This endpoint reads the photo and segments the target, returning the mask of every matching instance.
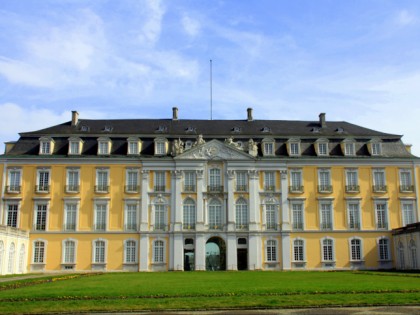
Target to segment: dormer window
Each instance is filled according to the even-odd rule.
[[[82,150],[82,146],[83,142],[82,139],[73,137],[68,139],[69,143],[68,154],[71,155],[80,155]]]
[[[167,131],[167,127],[162,125],[160,125],[156,130],[156,132],[161,133],[163,133]]]
[[[103,130],[105,132],[111,132],[113,129],[113,127],[108,125],[106,125]]]
[[[336,129],[335,132],[339,134],[342,134],[344,131],[344,129],[340,127]]]
[[[53,151],[54,147],[54,141],[52,138],[48,137],[43,137],[39,139],[40,143],[40,147],[39,154],[42,155],[51,155]]]
[[[289,139],[287,143],[288,152],[289,156],[299,156],[301,155],[300,144],[300,140],[298,139]]]
[[[188,150],[192,148],[193,142],[194,141],[188,140],[186,141],[185,142],[185,150]]]
[[[274,156],[275,154],[275,140],[271,138],[266,138],[262,140],[262,146],[263,156]]]
[[[101,137],[97,139],[98,143],[98,149],[97,154],[100,155],[109,155],[111,150],[111,141],[109,138]]]
[[[368,148],[371,155],[374,156],[378,156],[382,155],[382,143],[378,140],[371,140],[368,144]]]
[[[194,127],[190,126],[188,126],[185,130],[186,133],[194,133],[196,130]]]
[[[240,133],[241,132],[241,128],[236,126],[231,130],[235,133]]]
[[[266,133],[268,133],[272,130],[268,127],[263,127],[261,130],[261,132]]]
[[[138,138],[131,137],[127,139],[128,145],[127,154],[130,155],[139,155],[141,151],[141,140]]]
[[[352,156],[356,155],[355,148],[355,144],[354,140],[350,139],[347,139],[342,142],[342,148],[345,156]]]
[[[319,127],[315,127],[311,129],[311,132],[316,133],[320,133],[320,131],[321,131]]]
[[[81,131],[86,132],[90,130],[90,127],[85,125],[82,125],[80,129]]]
[[[165,155],[167,154],[168,142],[166,138],[156,138],[154,141],[154,151],[155,155]]]
[[[315,144],[315,150],[318,156],[327,156],[329,155],[328,140],[326,139],[318,139]]]

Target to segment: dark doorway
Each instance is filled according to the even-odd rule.
[[[184,240],[184,271],[194,271],[195,269],[195,255],[194,244],[194,240],[190,238]]]
[[[224,240],[218,237],[212,237],[207,241],[206,246],[206,270],[213,271],[226,270],[226,246]]]
[[[237,266],[238,270],[247,270],[248,268],[248,250],[245,248],[241,248],[237,249]]]

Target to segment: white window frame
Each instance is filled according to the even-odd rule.
[[[131,137],[127,139],[127,155],[133,155],[135,156],[140,155],[141,151],[141,140],[138,138],[131,138]]]
[[[139,215],[139,201],[137,200],[127,200],[125,201],[124,212],[124,230],[127,231],[137,231],[139,226],[138,227]],[[132,215],[134,212],[134,222],[129,222],[132,221]],[[131,208],[134,207],[134,209]]]
[[[236,181],[235,190],[238,192],[244,192],[248,191],[248,175],[246,171],[238,171],[236,172],[235,173]]]
[[[67,168],[66,173],[66,192],[69,193],[79,193],[80,191],[80,168]],[[73,176],[72,173],[78,174],[77,175],[77,183],[71,183],[71,176]]]
[[[316,142],[316,150],[317,156],[329,156],[329,141],[326,139],[318,139]],[[324,150],[325,148],[325,152]]]
[[[156,238],[158,239],[153,240],[152,247],[152,260],[153,264],[166,264],[166,240],[160,238]],[[161,249],[159,245],[159,249],[157,246],[157,242],[162,243],[162,247]],[[159,252],[156,251],[159,250]]]
[[[301,231],[305,230],[305,214],[304,201],[302,200],[291,200],[290,203],[290,215],[292,226],[292,230],[295,231]],[[297,223],[295,219],[295,218],[300,216],[300,221],[299,219]],[[299,215],[295,216],[296,213],[299,213]],[[300,207],[300,209],[296,208],[295,207]]]
[[[154,155],[160,156],[165,155],[167,154],[168,140],[165,138],[160,138],[160,137],[154,139]]]
[[[39,155],[52,155],[52,153],[54,149],[54,141],[52,138],[48,137],[42,137],[40,138],[39,139],[40,144],[39,151]]]
[[[197,188],[197,183],[196,172],[194,171],[184,171],[184,191],[191,192],[195,192]]]
[[[399,172],[399,176],[400,192],[414,192],[413,185],[413,180],[412,173],[411,169],[406,169],[408,168],[404,169],[400,169]]]
[[[324,263],[334,263],[336,258],[335,247],[335,242],[334,238],[328,237],[329,236],[320,239],[321,247],[321,261]],[[324,241],[328,241],[327,240],[332,242],[331,247],[331,259],[325,259],[324,252],[325,254],[324,247]],[[327,254],[329,256],[330,256],[328,252]],[[329,246],[331,245],[327,245],[325,246]],[[329,258],[328,256],[327,258]]]
[[[363,248],[363,239],[359,237],[353,237],[349,239],[349,253],[350,261],[353,262],[359,262],[364,261]],[[356,255],[357,257],[357,253],[355,252],[353,250],[353,246],[357,246],[359,247],[359,252],[358,254],[359,258],[356,257],[355,258],[353,254],[356,253]],[[359,245],[353,245],[351,241],[355,240],[359,241]]]
[[[331,169],[327,168],[319,168],[318,171],[318,188],[319,186],[318,192],[323,193],[331,193],[333,190],[332,186]],[[324,179],[323,176],[326,176]],[[325,174],[327,175],[322,175]]]
[[[296,139],[290,139],[287,141],[287,145],[288,151],[289,156],[300,156],[301,154],[301,144],[300,140]]]
[[[32,253],[31,264],[40,265],[45,265],[47,260],[47,240],[43,239],[36,239],[32,241]],[[36,261],[35,263],[36,253],[36,243],[38,242],[42,242],[43,244],[43,248],[42,261]],[[38,258],[37,260],[39,260]]]
[[[275,156],[275,140],[271,138],[264,138],[261,143],[263,156]]]
[[[92,240],[92,264],[95,265],[103,265],[107,264],[108,243],[107,239],[99,238],[97,239]],[[104,242],[104,261],[97,261],[101,259],[96,259],[98,258],[96,255],[97,251],[96,250],[96,242],[98,242],[99,241]]]
[[[306,262],[306,243],[304,239],[299,237],[292,240],[292,262],[302,263]],[[302,248],[302,253],[296,252],[296,247],[298,246]],[[298,241],[303,243],[301,245],[297,245],[294,243]],[[301,253],[302,259],[296,259],[297,256],[300,256]]]
[[[223,186],[222,183],[222,172],[220,168],[216,167],[210,167],[208,171],[208,185],[210,190],[213,191],[219,192],[221,191]]]
[[[225,223],[224,220],[224,212],[223,202],[216,198],[212,198],[208,203],[207,208],[208,206],[208,223],[209,229],[214,230],[218,230],[222,229]]]
[[[154,174],[154,191],[161,192],[165,192],[166,190],[166,172],[164,171],[155,171]]]
[[[153,202],[152,211],[153,209],[152,218],[152,225],[154,230],[164,231],[167,230],[168,224],[168,203],[166,199],[162,197],[157,197]]]
[[[265,226],[265,230],[277,231],[279,228],[279,204],[277,200],[269,197],[264,200],[263,205],[263,225]],[[273,219],[273,222],[270,222],[271,218]]]
[[[382,142],[375,140],[371,140],[368,144],[368,148],[371,155],[372,156],[381,156],[382,154]]]
[[[137,240],[133,239],[134,238],[130,238],[125,240],[124,241],[124,255],[123,260],[124,264],[137,264],[138,262],[138,244]],[[134,261],[131,260],[133,259],[126,259],[130,256],[128,255],[132,256],[132,253],[129,253],[128,250],[128,242],[134,242]]]
[[[51,169],[47,168],[40,168],[38,169],[37,170],[37,186],[36,192],[39,193],[49,193],[51,190]],[[45,181],[45,175],[41,175],[41,174],[45,174],[47,173],[48,175],[48,179],[49,180]],[[46,184],[44,183],[47,182]]]
[[[402,226],[406,226],[407,224],[411,224],[417,222],[416,217],[416,205],[415,200],[409,199],[401,200],[401,218]],[[411,220],[407,215],[407,209],[405,209],[405,206],[411,206]]]
[[[279,243],[277,239],[270,238],[265,241],[265,262],[268,263],[277,263],[279,258],[278,256],[279,252],[278,249]]]
[[[379,200],[381,199],[373,201],[375,202],[374,203],[375,224],[377,230],[389,230],[390,228],[389,215],[388,204],[387,200]],[[384,215],[379,216],[379,211],[384,211]],[[386,208],[382,209],[379,209],[378,206],[383,206]],[[386,220],[385,222],[381,222],[379,221],[384,221],[382,220]],[[377,219],[381,218],[381,220]]]
[[[19,193],[21,192],[22,178],[22,169],[18,168],[9,168],[8,171],[8,180],[7,193]],[[13,181],[12,179],[13,176]]]
[[[303,173],[302,169],[290,169],[289,173],[290,181],[290,187],[289,191],[292,192],[303,192]]]
[[[384,262],[390,261],[391,259],[390,243],[390,239],[388,237],[382,236],[377,239],[378,256],[378,260]],[[383,245],[381,245],[381,240],[386,240],[387,244],[385,250],[387,251],[385,252],[384,252],[386,257],[382,257],[383,248]]]
[[[319,229],[325,231],[325,230],[329,231],[334,230],[334,209],[333,200],[329,199],[325,200],[320,200],[319,203]],[[324,207],[322,206],[328,206],[330,207],[328,211],[329,213],[327,217],[324,215],[327,210],[322,208]],[[329,217],[330,221],[331,222],[326,222],[326,221]]]
[[[125,192],[128,193],[138,193],[140,189],[140,178],[139,173],[140,175],[139,169],[135,168],[127,168],[126,171],[125,188]]]
[[[105,137],[101,137],[97,139],[98,146],[97,151],[97,155],[110,155],[112,144],[112,142],[110,138]]]
[[[351,139],[347,139],[342,142],[343,150],[345,156],[356,156],[356,154],[355,141]]]
[[[97,193],[109,193],[110,187],[110,172],[109,168],[96,168],[95,191]],[[99,178],[100,180],[99,175],[101,173],[106,174],[106,182],[104,186],[103,184],[105,183],[100,183]]]
[[[348,200],[346,210],[347,208],[347,226],[349,230],[361,230],[362,226],[361,221],[361,214],[360,201],[358,200]],[[354,206],[358,209],[350,209]],[[353,213],[351,213],[356,211],[358,213],[354,214]]]
[[[18,200],[6,200],[5,202],[4,213],[5,217],[4,218],[4,225],[13,227],[18,228],[20,227],[20,217],[21,209],[20,201]],[[9,225],[9,206],[14,206],[17,208],[16,211],[16,225]]]
[[[372,168],[373,187],[374,192],[385,192],[387,191],[386,174],[385,169],[381,168],[374,168],[373,170]],[[378,177],[375,175],[378,174]],[[379,174],[381,174],[380,178],[379,175]]]
[[[264,171],[263,175],[264,175],[263,183],[265,192],[266,191],[275,191],[276,189],[276,172],[274,171]]]
[[[48,231],[49,210],[49,201],[36,201],[34,207],[33,226],[34,227],[33,230],[36,231]],[[39,229],[37,228],[38,224],[37,225],[38,213],[38,206],[44,206],[46,207],[45,222],[45,229]]]
[[[186,198],[183,202],[183,229],[187,230],[191,230],[195,229],[196,222],[197,218],[197,208],[195,200],[191,198]]]
[[[66,265],[75,265],[77,262],[77,239],[69,238],[62,240],[62,255],[61,264]],[[73,242],[74,244],[73,261],[66,261],[67,259],[66,242]]]
[[[356,168],[347,168],[349,169],[345,169],[346,191],[347,192],[360,192],[359,182],[359,178],[358,169]]]
[[[248,202],[245,198],[241,197],[236,200],[235,205],[235,223],[236,229],[246,229],[248,228],[249,220],[249,207]]]
[[[68,155],[81,155],[82,150],[83,140],[79,138],[69,138],[68,140],[69,144],[68,149]]]
[[[109,204],[108,200],[95,200],[94,205],[94,215],[93,230],[96,231],[101,231],[105,232],[108,231],[109,219]],[[105,208],[105,220],[104,224],[102,222],[98,222],[98,206],[104,206]],[[104,225],[104,229],[100,228],[103,225]],[[102,212],[103,209],[99,210]]]
[[[78,200],[65,200],[64,205],[63,226],[63,230],[66,231],[77,231],[78,229],[79,211],[79,207],[80,201]],[[69,214],[69,210],[73,212],[74,211],[75,212],[74,219],[74,228],[69,227],[70,223],[68,221]],[[74,207],[76,208],[74,209],[69,209],[69,206]]]

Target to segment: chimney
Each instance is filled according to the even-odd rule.
[[[319,116],[319,123],[321,127],[321,128],[325,128],[327,125],[326,126],[325,115],[327,114],[323,113],[320,113]]]
[[[77,111],[72,111],[72,117],[71,126],[76,126],[78,123],[78,117],[79,115]]]
[[[253,117],[252,113],[253,109],[252,108],[248,108],[247,111],[247,117],[248,115],[247,120],[249,121],[253,121]]]
[[[172,109],[173,111],[173,115],[172,120],[178,120],[178,109],[177,107],[173,107]]]

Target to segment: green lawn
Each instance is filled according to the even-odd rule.
[[[401,305],[420,304],[420,274],[410,274],[370,272],[184,272],[169,272],[165,273],[111,273],[92,275],[51,276],[46,278],[0,283],[0,313],[31,313],[93,311],[187,309],[252,308],[270,308],[351,305]]]

